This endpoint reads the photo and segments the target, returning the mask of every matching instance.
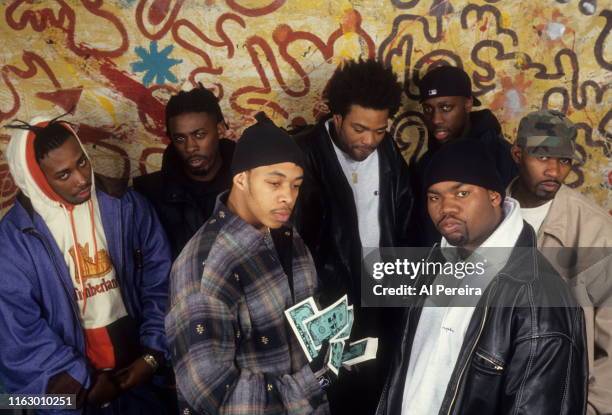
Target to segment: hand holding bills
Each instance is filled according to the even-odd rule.
[[[286,310],[285,314],[292,329],[309,362],[317,355],[324,340],[329,340],[330,344],[327,367],[337,375],[341,366],[348,367],[371,359],[375,359],[379,340],[375,338],[366,338],[347,344],[353,324],[354,318],[353,306],[348,304],[346,294],[337,301],[323,310],[319,310],[314,299],[310,297]]]

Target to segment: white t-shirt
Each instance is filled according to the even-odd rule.
[[[475,307],[436,307],[427,301],[422,310],[415,334],[405,381],[401,415],[434,415],[438,414],[463,343],[467,329],[474,313]],[[505,219],[481,246],[483,248],[511,247],[515,245],[522,230],[523,224],[518,202],[507,196],[503,204]],[[496,257],[495,265],[488,261],[486,274],[496,273],[507,261],[510,250],[494,251],[503,254],[503,258]],[[452,247],[443,237],[441,247]]]
[[[360,161],[353,160],[350,156],[337,147],[330,135],[330,139],[343,172],[352,190],[357,212],[359,233],[362,247],[367,248],[375,248],[379,247],[380,241],[380,227],[378,214],[379,208],[379,161],[378,152],[375,151],[364,160]],[[326,124],[327,131],[334,127],[329,120]]]
[[[534,229],[537,234],[539,229],[548,213],[552,204],[552,199],[550,201],[540,206],[533,208],[521,208],[521,212],[523,217],[525,221],[531,225]]]

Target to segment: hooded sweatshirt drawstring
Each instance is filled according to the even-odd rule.
[[[83,300],[82,313],[85,313],[88,298],[85,286],[85,277],[81,269],[81,257],[73,214],[73,206],[66,207],[62,203],[61,205],[64,211],[68,212],[71,228],[71,233],[73,241],[74,251],[75,252],[74,259],[77,275],[83,295]],[[94,210],[91,198],[88,202],[91,227],[91,231],[94,248],[94,255],[98,253],[97,246],[97,242],[94,217]]]

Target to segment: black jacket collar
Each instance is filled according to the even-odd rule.
[[[164,198],[169,201],[178,203],[192,200],[188,187],[188,184],[190,180],[184,172],[181,158],[172,144],[169,144],[163,153],[162,164],[160,172],[162,176]],[[226,169],[229,169],[232,158],[235,145],[233,141],[226,139],[219,139],[219,150],[223,165],[219,171],[219,174]],[[215,180],[214,177],[211,182]]]

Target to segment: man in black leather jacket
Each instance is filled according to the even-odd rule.
[[[235,145],[233,141],[221,138],[227,130],[218,101],[212,92],[201,86],[190,91],[182,91],[171,97],[166,107],[166,122],[167,134],[171,141],[164,152],[160,171],[135,178],[133,184],[135,189],[147,197],[152,203],[168,236],[171,245],[173,261],[179,255],[184,246],[210,216],[214,208],[217,195],[228,189],[231,183],[230,165]]]
[[[334,73],[326,89],[331,117],[319,123],[314,129],[298,134],[296,139],[306,156],[305,178],[294,214],[296,226],[311,252],[317,268],[321,293],[320,304],[327,305],[346,293],[350,303],[355,305],[355,319],[352,335],[356,339],[366,336],[379,337],[378,360],[361,364],[358,373],[341,374],[340,380],[328,393],[332,413],[373,413],[386,373],[390,354],[385,350],[394,334],[394,313],[383,314],[382,309],[360,308],[362,264],[364,248],[377,248],[381,246],[401,246],[411,236],[409,226],[413,201],[409,182],[407,165],[393,139],[387,132],[388,121],[396,112],[400,104],[401,87],[391,69],[373,60],[347,62]]]
[[[457,142],[440,151],[433,159],[425,175],[425,184],[428,190],[428,212],[442,235],[441,250],[435,247],[427,260],[441,259],[451,261],[447,248],[460,252],[456,259],[467,262],[486,251],[486,259],[493,253],[497,262],[485,264],[484,280],[471,280],[468,284],[480,284],[484,291],[471,299],[473,307],[434,306],[440,299],[430,295],[421,295],[407,313],[403,336],[377,410],[377,414],[401,415],[458,414],[464,415],[543,414],[579,415],[586,411],[587,365],[583,314],[559,275],[537,250],[535,231],[521,218],[519,202],[504,196],[503,187],[492,162],[478,143]],[[418,291],[423,284],[431,284],[432,279],[420,274],[415,283]]]

